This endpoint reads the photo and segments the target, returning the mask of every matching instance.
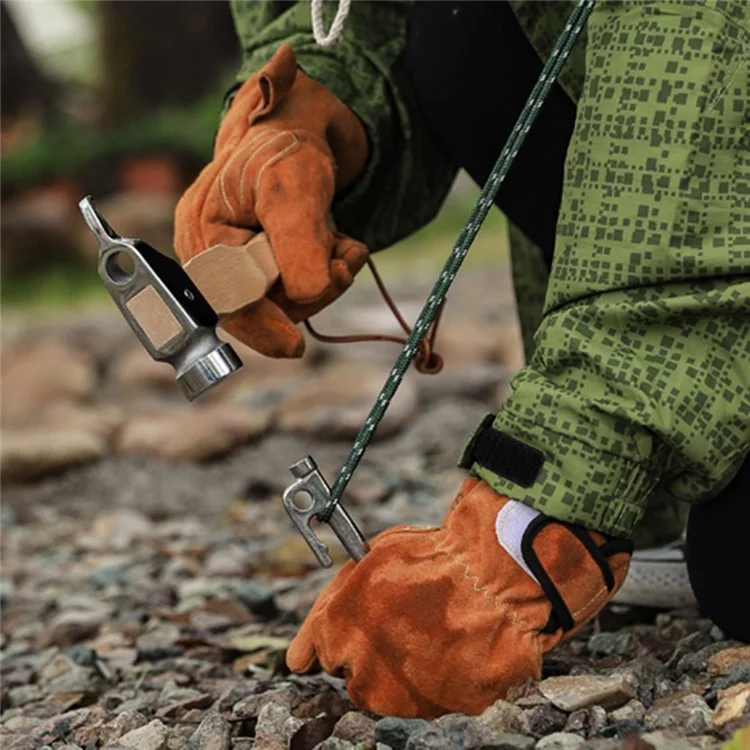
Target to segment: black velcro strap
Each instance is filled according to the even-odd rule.
[[[473,461],[503,478],[509,480],[522,487],[529,487],[534,483],[546,458],[543,452],[507,434],[488,426],[479,436],[475,443],[473,451]]]
[[[600,570],[607,589],[610,593],[614,589],[615,581],[608,557],[621,552],[632,554],[634,544],[630,540],[607,538],[602,545],[598,546],[585,529],[580,526],[560,521],[540,514],[528,526],[522,539],[521,549],[524,560],[552,605],[549,620],[541,632],[552,633],[561,628],[565,633],[574,628],[576,623],[560,592],[543,566],[533,546],[536,537],[547,525],[556,524],[562,526],[575,536],[588,552]]]

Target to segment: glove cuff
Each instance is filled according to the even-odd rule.
[[[633,543],[623,539],[607,538],[602,535],[589,532],[582,527],[553,519],[526,505],[514,500],[508,500],[498,512],[495,521],[495,531],[499,545],[525,572],[537,582],[552,605],[552,612],[542,632],[551,634],[561,628],[566,633],[574,629],[581,622],[575,616],[579,608],[574,601],[575,594],[566,597],[571,601],[567,602],[555,580],[554,571],[548,572],[535,548],[535,541],[548,525],[555,525],[563,528],[577,539],[600,570],[606,592],[611,596],[622,581],[618,581],[609,558],[619,553],[632,554]]]

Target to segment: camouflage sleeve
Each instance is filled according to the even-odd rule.
[[[334,216],[341,231],[363,241],[373,250],[385,248],[426,224],[438,211],[452,183],[456,170],[441,150],[419,114],[404,62],[404,52],[407,15],[411,4],[406,2],[353,2],[340,40],[330,48],[319,47],[312,36],[309,3],[259,2],[252,0],[232,0],[232,9],[244,59],[239,79],[243,80],[261,67],[282,43],[289,43],[294,49],[301,67],[309,75],[324,84],[353,110],[365,125],[370,143],[370,156],[365,173],[346,194],[338,197],[334,206]],[[325,3],[328,29],[337,4]]]
[[[574,134],[569,147],[553,265],[533,358],[514,380],[514,392],[496,418],[493,426],[543,451],[546,459],[534,483],[524,488],[474,463],[472,469],[499,491],[551,515],[617,535],[631,535],[650,497],[660,490],[691,503],[711,498],[732,478],[750,446],[750,5],[744,0],[711,0],[699,3],[634,1],[597,4],[589,23],[585,78]]]

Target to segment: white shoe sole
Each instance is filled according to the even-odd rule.
[[[694,606],[697,602],[690,583],[683,551],[679,546],[640,550],[634,553],[626,580],[612,601],[619,604],[664,609],[673,609]]]

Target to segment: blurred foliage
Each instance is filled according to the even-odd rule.
[[[451,195],[437,218],[422,229],[388,249],[373,255],[377,267],[386,280],[406,277],[417,277],[423,280],[437,275],[469,215],[478,191],[468,189]],[[40,310],[78,309],[97,304],[110,304],[108,294],[100,281],[95,268],[69,265],[3,282],[0,298],[0,306],[4,312],[36,312]],[[498,210],[492,209],[465,262],[465,268],[479,268],[506,264],[508,260],[507,224],[504,216]],[[358,285],[370,286],[374,284],[370,274],[364,269],[358,277]]]
[[[95,162],[109,162],[120,157],[155,152],[166,152],[189,155],[202,164],[210,159],[214,135],[218,124],[224,92],[229,87],[229,83],[195,104],[177,108],[166,108],[138,121],[126,124],[120,128],[99,130],[70,123],[48,132],[36,143],[13,151],[0,162],[0,184],[5,191],[63,178],[76,177]]]
[[[34,274],[3,282],[0,299],[0,308],[3,312],[14,311],[36,311],[48,309],[53,311],[61,309],[72,310],[79,309],[94,303],[100,303],[109,297],[97,274],[95,266],[90,268],[66,264]]]

